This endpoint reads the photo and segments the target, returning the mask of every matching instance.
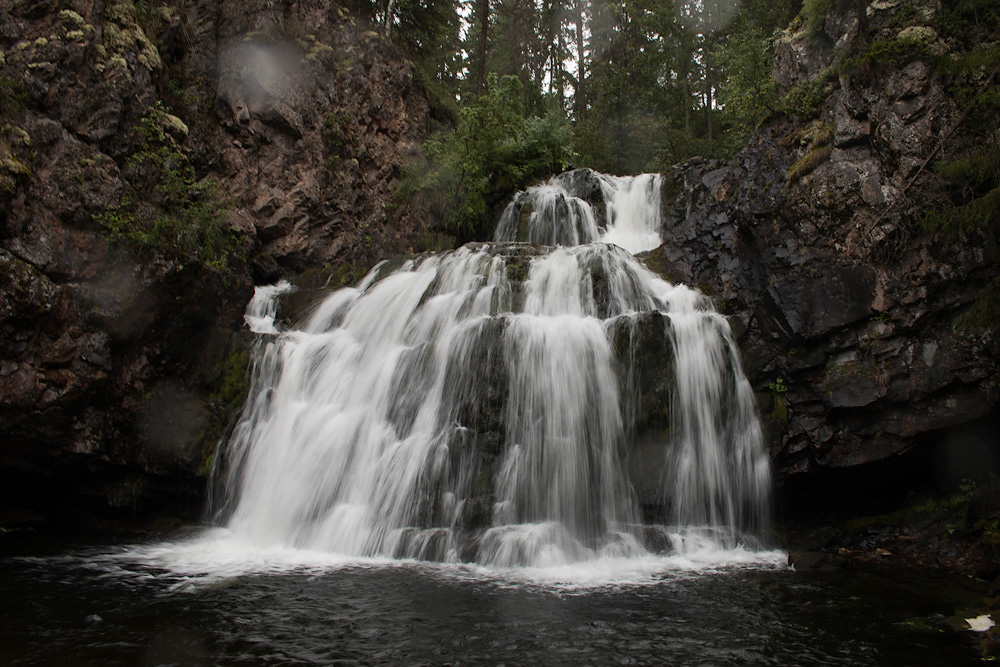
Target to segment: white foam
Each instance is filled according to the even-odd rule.
[[[244,318],[251,331],[255,333],[275,335],[280,333],[275,321],[277,313],[277,297],[294,289],[288,281],[281,281],[275,285],[259,286],[255,288],[254,294],[246,309]]]
[[[89,559],[91,566],[103,571],[104,575],[123,579],[165,582],[171,591],[191,590],[251,575],[306,573],[319,575],[346,569],[369,569],[414,568],[427,575],[485,582],[503,586],[521,586],[567,592],[584,592],[597,589],[648,586],[689,578],[747,569],[773,570],[789,568],[787,552],[777,550],[752,550],[741,546],[731,549],[710,548],[706,543],[697,549],[665,555],[650,554],[628,557],[600,557],[577,562],[534,567],[490,567],[472,564],[418,562],[413,560],[347,556],[328,552],[277,545],[262,546],[249,543],[225,528],[213,528],[187,539],[127,547],[118,552]]]

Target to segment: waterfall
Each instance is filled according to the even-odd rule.
[[[770,473],[753,402],[727,322],[699,292],[658,278],[629,252],[659,243],[659,177],[616,179],[588,172],[573,172],[515,198],[498,229],[497,241],[408,260],[396,268],[377,266],[359,286],[331,292],[302,322],[276,326],[277,304],[287,285],[257,290],[246,319],[261,338],[247,406],[215,465],[226,486],[218,515],[232,533],[252,544],[283,546],[349,555],[478,563],[498,567],[558,565],[607,557],[635,557],[663,547],[681,551],[696,542],[726,549],[753,541],[765,525]],[[511,243],[512,235],[552,246]],[[570,194],[575,179],[590,195]]]
[[[657,174],[645,174],[634,177],[615,177],[583,169],[557,175],[547,183],[518,194],[504,210],[494,238],[499,242],[527,242],[536,244],[573,246],[598,241],[615,244],[634,254],[660,246],[660,193],[663,178]]]

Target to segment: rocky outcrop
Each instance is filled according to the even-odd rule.
[[[941,234],[921,227],[925,211],[944,201],[945,181],[923,166],[961,116],[942,79],[925,57],[914,56],[901,65],[821,79],[844,36],[839,33],[813,43],[789,33],[780,43],[776,79],[786,91],[813,75],[830,88],[811,121],[779,116],[766,121],[734,163],[693,161],[674,169],[664,188],[666,244],[648,257],[668,277],[697,284],[714,297],[742,333],[743,358],[768,426],[772,459],[786,493],[821,497],[828,508],[847,504],[843,490],[876,496],[897,477],[943,460],[928,453],[955,440],[948,434],[995,414],[1000,398],[998,379],[1000,344],[991,328],[967,324],[963,319],[998,272],[980,237]],[[887,40],[904,29],[889,21],[892,7],[875,4],[868,18]],[[976,470],[954,468],[937,472],[958,479],[997,470],[995,461]],[[977,445],[964,438],[958,447],[996,449],[996,434],[979,434]],[[853,24],[849,18],[826,24],[848,32]],[[896,469],[877,465],[897,460]]]
[[[0,527],[101,515],[128,518],[148,510],[198,516],[212,447],[240,400],[246,360],[237,332],[252,284],[330,264],[359,268],[409,245],[408,230],[388,227],[386,212],[403,162],[417,149],[427,128],[427,105],[404,58],[362,22],[327,2],[234,2],[134,3],[129,0],[12,0],[0,15],[0,499]],[[234,239],[225,256],[198,257],[172,247],[172,240],[128,233],[132,212],[148,192],[181,209],[192,196],[140,181],[144,168],[189,185],[213,183],[203,217],[218,210],[224,231]]]
[[[334,4],[316,1],[286,3],[280,11],[270,2],[193,2],[182,15],[171,14],[160,29],[170,61],[164,73],[177,95],[167,98],[193,128],[190,143],[200,147],[200,156],[247,229],[254,229],[258,246],[251,266],[262,281],[330,264],[357,263],[367,266],[386,253],[405,249],[413,242],[409,231],[387,225],[403,162],[417,154],[428,124],[428,106],[403,56],[365,23]]]

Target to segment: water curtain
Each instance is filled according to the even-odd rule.
[[[215,470],[226,482],[218,514],[233,533],[249,541],[363,556],[475,562],[498,567],[556,565],[605,557],[634,557],[656,550],[728,548],[755,540],[766,523],[769,468],[753,403],[727,323],[699,292],[661,280],[630,253],[659,245],[659,176],[614,178],[580,170],[518,195],[503,215],[496,241],[377,267],[358,286],[332,292],[302,321],[280,331],[275,304],[288,285],[260,288],[248,308],[247,321],[261,336],[249,399]]]

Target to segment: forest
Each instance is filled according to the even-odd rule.
[[[514,191],[569,167],[582,165],[610,173],[662,172],[693,157],[731,159],[765,118],[786,115],[804,123],[819,115],[820,107],[841,73],[869,72],[880,66],[896,66],[929,55],[952,80],[953,94],[970,101],[976,135],[987,134],[987,153],[996,156],[996,137],[989,137],[990,109],[997,96],[995,82],[979,74],[997,66],[997,50],[982,42],[998,25],[998,8],[982,0],[949,1],[929,22],[947,41],[961,43],[972,30],[975,46],[959,57],[941,56],[916,40],[903,46],[868,26],[865,2],[853,0],[637,0],[631,3],[602,0],[465,0],[445,2],[422,0],[355,1],[352,8],[409,56],[431,103],[433,133],[425,145],[424,159],[408,170],[404,191],[461,239],[488,238],[498,213],[496,206]],[[794,88],[780,91],[772,78],[776,42],[802,34],[837,55],[832,66]],[[830,16],[847,12],[862,19],[834,43],[823,28]],[[915,5],[899,7],[893,25],[927,22]],[[988,167],[979,180],[992,180],[996,174]]]
[[[360,5],[392,40],[412,54],[417,70],[431,96],[440,130],[427,145],[433,168],[420,164],[411,183],[416,190],[438,189],[452,194],[450,200],[436,202],[453,229],[467,236],[483,236],[497,199],[541,177],[577,163],[612,173],[637,173],[663,170],[690,157],[730,157],[762,118],[778,109],[778,95],[770,77],[774,39],[803,9],[799,0],[737,2],[733,0],[608,2],[532,2],[513,0],[448,3],[403,0]],[[804,13],[825,11],[812,1]]]

